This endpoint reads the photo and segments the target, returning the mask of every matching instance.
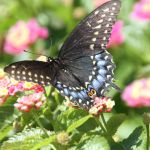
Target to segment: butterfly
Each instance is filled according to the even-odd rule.
[[[73,103],[85,109],[89,109],[93,106],[94,100],[92,99],[96,96],[100,97],[104,97],[109,88],[113,87],[117,89],[117,86],[113,83],[114,75],[115,64],[113,63],[112,56],[106,50],[112,28],[115,22],[120,9],[121,2],[118,0],[112,0],[103,4],[96,9],[83,19],[72,32],[65,42],[61,48],[57,58],[55,59],[48,57],[46,62],[34,60],[28,60],[16,62],[9,65],[4,68],[4,71],[17,80],[33,82],[37,83],[41,85],[46,86],[51,85],[58,89],[63,96],[67,96]]]

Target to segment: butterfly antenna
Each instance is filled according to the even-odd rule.
[[[39,56],[44,56],[48,58],[50,57],[47,56],[42,54],[36,53],[31,52],[27,50],[22,50],[25,52]]]

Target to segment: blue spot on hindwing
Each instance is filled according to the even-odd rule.
[[[99,67],[106,65],[106,61],[98,61],[97,64],[98,68]]]
[[[105,82],[105,78],[100,75],[97,75],[97,80],[98,78],[99,83],[103,84]]]
[[[58,89],[62,89],[62,85],[61,84],[57,84],[56,86]]]
[[[74,92],[74,91],[69,94],[72,96],[74,97],[72,98],[78,98],[78,96],[77,92]]]
[[[69,90],[66,88],[64,88],[64,94],[68,96],[69,94]]]
[[[98,70],[98,72],[99,74],[104,76],[108,71],[104,69],[103,70],[102,68]]]
[[[100,59],[101,61],[101,54],[97,54],[99,55],[95,55],[95,59],[99,61]]]
[[[98,82],[95,78],[92,82],[92,85],[94,89],[98,90],[101,85],[100,82]]]

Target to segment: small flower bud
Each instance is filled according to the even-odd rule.
[[[143,116],[143,120],[144,124],[149,125],[150,123],[150,113],[144,113]]]
[[[68,133],[66,132],[60,132],[62,133],[58,133],[56,137],[58,143],[62,144],[63,145],[67,145],[70,139]]]

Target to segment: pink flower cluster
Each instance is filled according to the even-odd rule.
[[[150,78],[142,78],[144,79],[137,80],[132,83],[126,87],[122,95],[122,99],[126,102],[128,106],[133,107],[141,107],[143,106],[150,107]]]
[[[96,97],[94,99],[94,106],[92,107],[91,108],[89,111],[90,114],[94,115],[98,115],[102,113],[103,112],[110,112],[114,106],[115,104],[115,102],[110,99],[112,98],[104,97],[102,98]]]
[[[36,42],[36,40],[40,38],[45,39],[48,37],[48,32],[47,28],[41,27],[40,27],[38,23],[35,19],[31,19],[29,22],[19,21],[13,26],[10,28],[6,36],[4,47],[5,52],[11,54],[18,54],[22,52],[22,51],[26,49],[32,44]]]
[[[116,22],[113,27],[110,38],[109,42],[107,46],[108,48],[113,47],[114,47],[123,43],[124,41],[124,37],[122,33],[123,23],[124,22],[120,20]]]
[[[4,70],[0,70],[0,105],[1,105],[11,96],[16,96],[18,92],[30,93],[31,94],[22,97],[18,99],[16,104],[14,106],[20,110],[22,111],[29,112],[32,108],[36,108],[36,109],[40,108],[40,107],[43,103],[43,101],[45,98],[43,94],[44,92],[44,90],[40,85],[29,82],[17,81],[13,79],[8,77],[3,71]]]
[[[22,97],[17,99],[17,103],[14,104],[15,107],[24,112],[28,112],[32,109],[34,108],[35,109],[39,109],[42,105],[45,100],[45,96],[43,96],[43,92],[38,92],[40,93],[35,93],[30,95],[24,96]]]
[[[89,114],[96,115],[98,115],[102,113],[103,112],[110,112],[114,106],[115,104],[116,103],[112,100],[110,99],[112,98],[104,97],[102,98],[96,97],[92,100],[94,100],[94,105],[88,110],[89,112]],[[70,99],[66,98],[67,100],[65,103],[66,106],[70,107],[79,108],[79,107],[70,101],[68,100]]]
[[[131,12],[131,16],[134,20],[135,19],[143,21],[150,21],[150,0],[141,0],[135,4],[134,7],[132,14]]]

